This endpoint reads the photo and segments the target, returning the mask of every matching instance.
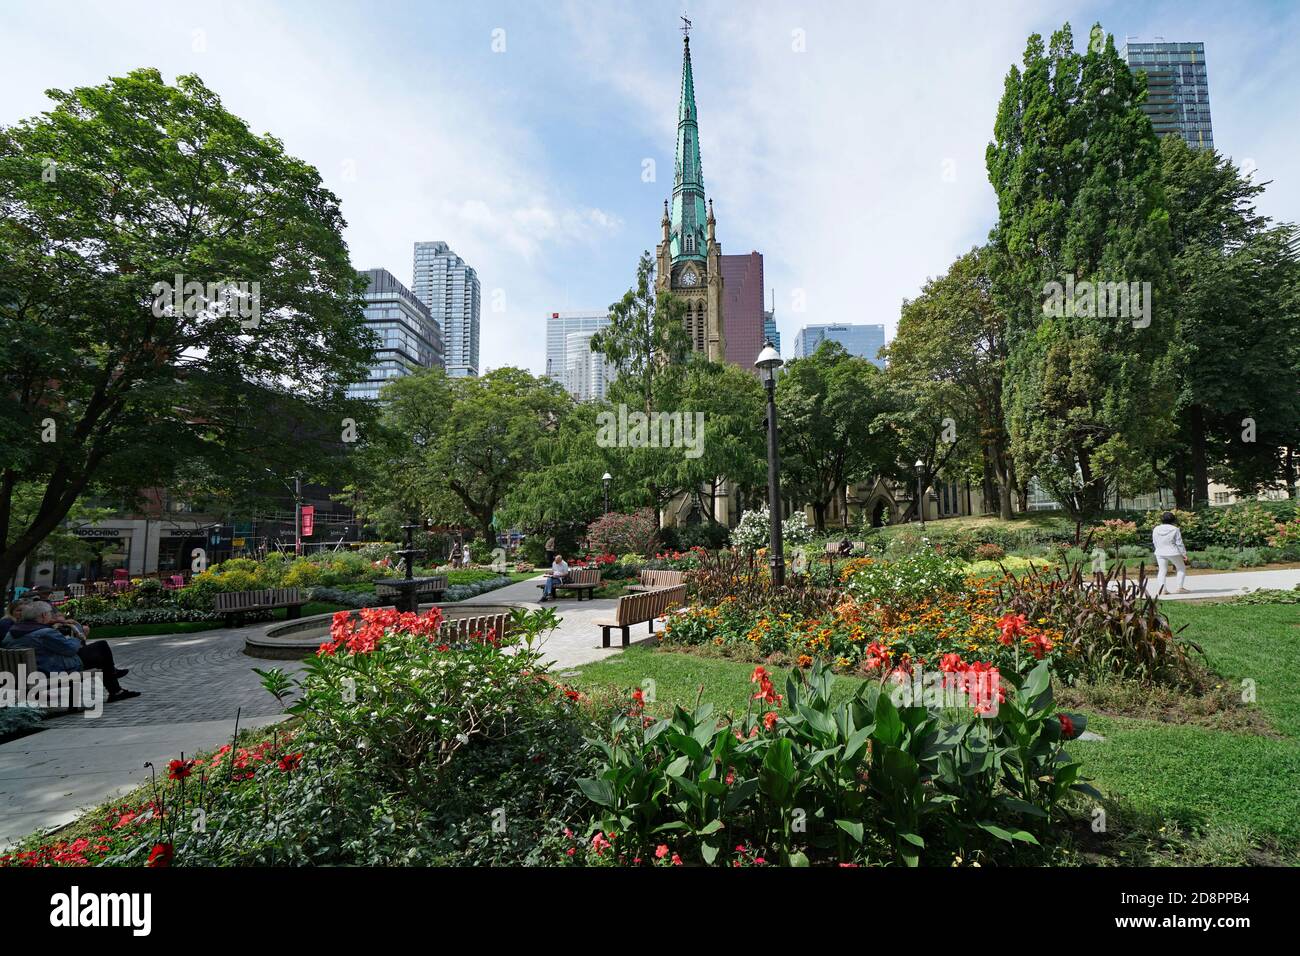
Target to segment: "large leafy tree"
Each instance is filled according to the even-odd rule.
[[[1139,110],[1145,80],[1132,74],[1115,49],[1113,38],[1096,26],[1085,52],[1077,53],[1068,24],[1045,45],[1038,34],[1029,37],[1022,68],[1010,69],[986,158],[990,180],[998,196],[999,218],[993,233],[995,299],[1008,320],[1004,400],[1015,465],[1023,475],[1035,475],[1078,521],[1102,509],[1109,489],[1136,492],[1154,485],[1149,456],[1169,434],[1174,394],[1167,352],[1175,321],[1170,298],[1170,246],[1168,218],[1160,180],[1159,146],[1148,118]],[[1050,283],[1150,283],[1150,320],[1100,314],[1087,306],[1054,311],[1044,307]]]
[[[166,84],[156,70],[138,70],[99,86],[48,92],[55,105],[46,113],[0,131],[0,542],[0,580],[7,579],[92,486],[133,490],[166,482],[180,463],[204,460],[214,475],[230,476],[271,452],[284,465],[318,456],[311,442],[270,448],[284,433],[282,399],[296,401],[340,430],[349,410],[341,398],[345,384],[360,377],[371,348],[360,305],[364,282],[349,264],[338,204],[313,167],[286,154],[278,139],[250,131],[195,75]],[[177,281],[259,284],[259,314],[249,317],[191,295],[180,308],[154,285]],[[36,482],[43,490],[35,510],[14,511],[14,494],[19,482]]]
[[[1228,159],[1213,151],[1192,149],[1178,136],[1169,136],[1161,144],[1164,187],[1170,212],[1178,328],[1173,352],[1178,388],[1176,432],[1158,463],[1180,506],[1208,505],[1208,487],[1212,471],[1241,491],[1252,492],[1289,481],[1280,447],[1295,448],[1300,442],[1300,341],[1295,334],[1300,271],[1294,247],[1294,226],[1273,224],[1255,211],[1254,200],[1263,190]]]
[[[479,377],[449,378],[441,368],[428,369],[390,382],[381,393],[383,408],[377,432],[358,451],[355,488],[362,493],[372,514],[400,517],[422,515],[442,524],[470,524],[477,527],[485,541],[494,541],[494,519],[510,493],[536,469],[572,402],[559,385],[517,368],[502,367]]]
[[[1010,519],[1015,475],[1002,405],[1003,374],[1006,357],[1006,321],[993,299],[989,250],[979,246],[957,259],[945,275],[929,280],[917,298],[904,302],[896,335],[887,350],[889,376],[901,396],[894,418],[899,427],[904,465],[921,459],[930,473],[948,466],[954,453],[963,464],[975,464],[979,476],[993,479],[985,484],[987,501],[997,497],[1001,518]]]
[[[827,510],[835,494],[848,483],[896,469],[897,447],[895,434],[885,426],[884,416],[893,406],[888,384],[879,369],[868,360],[848,354],[840,344],[827,341],[811,356],[791,361],[779,377],[776,390],[780,443],[783,492],[813,505],[816,530],[825,531]]]

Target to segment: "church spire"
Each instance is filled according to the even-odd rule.
[[[684,18],[684,44],[671,223],[672,245],[672,260],[694,259],[703,260],[705,256],[705,240],[704,229],[706,218],[693,74],[689,43],[690,22]]]

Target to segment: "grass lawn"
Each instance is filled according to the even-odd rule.
[[[1164,606],[1176,627],[1187,623],[1184,635],[1204,647],[1212,667],[1233,684],[1248,676],[1257,682],[1258,705],[1284,739],[1128,718],[1089,715],[1089,729],[1105,737],[1105,742],[1075,742],[1070,750],[1084,762],[1084,772],[1102,792],[1140,813],[1192,827],[1208,826],[1248,831],[1291,847],[1300,846],[1300,737],[1294,721],[1300,710],[1300,613],[1296,605],[1263,606],[1166,602]],[[752,692],[750,663],[635,646],[621,654],[583,667],[572,683],[590,693],[627,693],[653,679],[655,713],[668,713],[674,704],[692,705],[702,684],[705,698],[721,710],[743,712]],[[849,695],[857,682],[854,678],[837,678],[836,691]]]

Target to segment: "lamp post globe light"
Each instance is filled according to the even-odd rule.
[[[601,479],[603,488],[604,504],[604,513],[608,514],[610,510],[609,500],[609,496],[612,480],[612,476],[609,472],[605,472]]]
[[[925,525],[925,520],[924,477],[924,460],[918,459],[915,464],[917,471],[917,503],[918,513],[922,531]]]
[[[771,577],[774,586],[782,586],[784,582],[784,564],[781,528],[781,497],[780,493],[778,437],[775,398],[776,371],[783,365],[783,361],[771,342],[767,340],[754,365],[760,372],[767,394],[768,478],[770,522],[769,558]]]

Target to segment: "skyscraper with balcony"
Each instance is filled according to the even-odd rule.
[[[1157,135],[1162,137],[1174,133],[1182,136],[1190,147],[1204,149],[1214,149],[1210,110],[1204,44],[1200,42],[1127,42],[1121,54],[1132,72],[1145,72],[1147,77],[1147,99],[1141,108],[1150,119]]]
[[[380,340],[366,380],[350,385],[346,392],[350,398],[378,399],[382,386],[392,379],[405,376],[418,367],[427,368],[443,364],[443,344],[441,330],[430,314],[429,308],[386,269],[370,269],[363,273],[369,279],[364,310],[366,324]]]
[[[885,329],[884,325],[862,324],[805,325],[797,334],[794,343],[793,359],[811,356],[823,342],[828,340],[837,342],[850,354],[867,359],[881,369],[885,368],[885,362],[878,354],[885,344]]]
[[[458,377],[478,375],[479,369],[480,327],[480,284],[476,272],[451,250],[445,242],[431,241],[414,243],[413,292],[426,306],[442,331],[445,344],[445,364],[448,375]]]

